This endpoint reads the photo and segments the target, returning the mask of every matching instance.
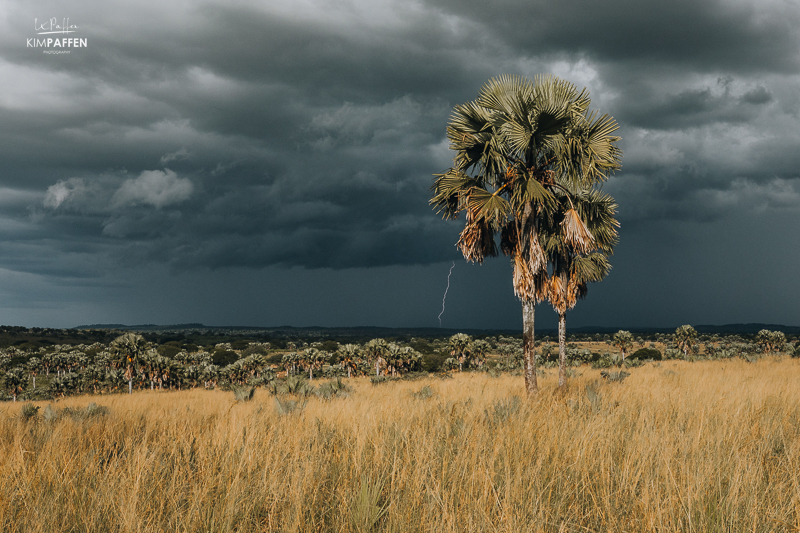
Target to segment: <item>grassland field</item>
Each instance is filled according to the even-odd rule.
[[[278,399],[260,388],[250,402],[235,402],[231,392],[195,390],[71,397],[52,404],[55,413],[78,412],[94,401],[108,408],[106,415],[41,417],[49,402],[38,402],[40,416],[24,420],[19,402],[0,405],[0,532],[351,532],[362,531],[391,532],[800,532],[800,360],[778,355],[750,363],[739,359],[719,361],[665,361],[627,370],[632,374],[622,383],[608,383],[587,366],[577,368],[565,391],[556,390],[556,369],[544,370],[539,397],[526,399],[521,376],[468,373],[372,385],[366,377],[345,380],[352,388],[346,397],[329,400],[286,396]]]

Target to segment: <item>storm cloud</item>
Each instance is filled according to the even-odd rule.
[[[575,315],[582,324],[657,325],[653,322],[684,323],[680,310],[691,298],[727,302],[728,291],[711,281],[738,268],[730,250],[774,250],[773,264],[795,264],[800,257],[796,233],[800,193],[800,7],[781,1],[642,2],[623,0],[601,3],[503,0],[495,3],[438,1],[420,2],[138,2],[6,2],[0,18],[0,193],[0,268],[13,287],[0,321],[68,325],[77,314],[81,322],[161,321],[269,324],[286,322],[328,324],[435,325],[435,284],[457,254],[458,222],[444,222],[428,207],[432,174],[446,170],[453,160],[443,131],[453,106],[474,98],[486,79],[501,74],[554,73],[590,90],[594,108],[614,116],[620,124],[624,166],[605,187],[620,203],[621,241],[613,275],[595,291],[602,295]],[[468,270],[471,282],[494,287],[493,296],[471,293],[449,318],[472,327],[516,327],[519,320],[504,265]],[[800,321],[786,290],[800,289],[788,270],[780,278],[752,280],[766,294],[775,294],[771,307],[743,295],[738,314],[711,304],[698,321]],[[341,298],[323,294],[314,304],[321,310],[303,317],[310,304],[285,290],[267,313],[235,287],[234,277],[273,292],[273,285],[317,287],[322,278],[361,294],[360,310],[340,313]],[[89,46],[56,56],[25,45],[36,33],[33,19],[68,18]],[[710,282],[682,300],[681,279],[665,280],[665,272],[683,271],[686,257],[701,258]],[[655,276],[667,283],[668,313],[649,316],[630,304],[651,294]],[[390,272],[396,283],[363,291],[358,280],[381,279]],[[137,291],[149,296],[120,312],[120,303]],[[162,282],[175,288],[170,301],[152,288]],[[375,311],[400,297],[402,311]],[[201,306],[194,295],[199,284],[209,296]],[[728,239],[732,227],[740,228],[736,241]]]

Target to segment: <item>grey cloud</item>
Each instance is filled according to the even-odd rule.
[[[356,268],[416,269],[457,259],[458,222],[443,222],[427,205],[433,173],[445,170],[453,161],[443,132],[452,106],[473,98],[487,78],[500,74],[553,72],[589,89],[597,108],[620,121],[624,167],[606,186],[619,202],[624,237],[650,228],[654,240],[664,239],[670,223],[723,231],[727,220],[796,216],[800,161],[800,97],[797,92],[800,11],[789,2],[647,2],[619,0],[610,3],[434,0],[420,3],[239,3],[84,2],[70,14],[90,39],[90,48],[63,58],[49,57],[22,47],[33,16],[59,14],[64,5],[49,0],[32,7],[12,1],[0,26],[2,93],[0,97],[0,229],[5,239],[0,265],[9,271],[37,276],[59,286],[93,278],[100,284],[127,277],[122,268],[165,269],[183,279],[240,268],[253,272],[279,265],[290,279],[310,279],[294,273],[297,268],[343,280]]]
[[[498,2],[457,2],[444,0],[435,4],[491,28],[493,38],[507,42],[521,53],[538,54],[583,54],[603,62],[620,61],[635,63],[645,70],[664,65],[683,65],[690,71],[722,69],[734,72],[795,72],[800,64],[797,28],[800,15],[796,5],[779,1],[758,3],[684,0],[665,2],[626,0],[604,3],[569,0],[556,3],[539,0],[524,9],[514,0]]]
[[[181,147],[180,149],[162,156],[160,161],[163,165],[172,161],[189,159],[191,157],[191,153],[184,147]]]
[[[159,208],[187,200],[192,194],[194,187],[191,181],[187,178],[179,178],[175,172],[169,169],[163,171],[155,170],[142,172],[137,178],[125,180],[120,187],[114,194],[111,200],[112,207],[118,207],[128,205],[147,204]]]
[[[765,104],[773,100],[772,94],[763,86],[759,86],[745,93],[742,97],[742,101],[749,104],[758,105]]]

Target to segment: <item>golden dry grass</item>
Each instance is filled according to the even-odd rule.
[[[110,415],[91,419],[25,422],[18,417],[20,405],[3,404],[0,422],[0,532],[303,531],[370,531],[402,532],[641,531],[678,532],[800,531],[800,361],[781,357],[752,364],[740,361],[684,363],[668,362],[636,368],[623,384],[598,382],[599,371],[583,367],[564,394],[555,393],[555,371],[544,377],[539,399],[522,401],[522,377],[461,374],[451,381],[434,378],[373,386],[367,380],[353,380],[355,392],[348,398],[325,402],[313,397],[303,411],[280,416],[273,398],[261,389],[253,401],[234,405],[232,393],[195,391],[71,398],[56,406],[86,406],[91,400],[110,407]],[[411,395],[427,384],[436,393],[426,400]],[[585,386],[593,384],[600,399],[592,402]]]

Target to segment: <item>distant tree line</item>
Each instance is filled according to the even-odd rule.
[[[176,390],[266,386],[289,377],[324,378],[349,378],[363,376],[390,378],[416,372],[456,372],[477,371],[521,373],[524,365],[523,342],[518,336],[489,336],[477,338],[461,333],[438,339],[411,338],[405,343],[376,338],[362,344],[352,343],[340,344],[334,340],[312,341],[286,341],[280,351],[268,342],[241,340],[201,346],[170,341],[163,345],[149,342],[139,334],[128,332],[106,343],[57,344],[26,350],[12,345],[0,349],[0,397],[8,400],[60,398],[76,394],[131,393],[138,390]],[[631,332],[621,330],[615,334],[573,335],[565,346],[566,366],[590,365],[596,368],[627,367],[664,359],[698,360],[740,357],[752,361],[761,356],[783,353],[800,357],[797,339],[778,331],[763,330],[752,336],[726,335],[699,335],[691,325],[680,326],[673,334],[658,333],[634,336]],[[545,336],[534,353],[538,364],[545,369],[560,366],[560,348]],[[582,348],[576,344],[579,340],[585,343]]]

